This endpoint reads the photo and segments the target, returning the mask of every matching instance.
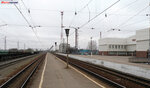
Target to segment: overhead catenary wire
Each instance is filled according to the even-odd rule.
[[[124,25],[129,21],[131,20],[142,12],[149,7],[149,5],[145,7],[141,10],[131,17],[129,18],[118,26],[117,28],[118,28]]]
[[[81,12],[87,7],[89,11],[89,9],[88,5],[94,0],[90,0],[85,6],[78,11],[76,13],[76,9],[75,7],[75,12],[73,17],[69,25],[69,28],[71,26],[76,16],[77,15]],[[89,13],[89,12],[88,11],[88,13]]]
[[[132,4],[136,4],[134,3],[140,0],[136,0],[132,2],[119,9],[114,12],[115,13],[121,11],[121,10],[126,8],[132,5]]]
[[[134,3],[140,0],[136,0],[126,5],[112,13],[118,13],[118,12],[123,10],[121,9],[124,9],[132,5],[132,4],[136,4]],[[106,17],[103,17],[100,21],[96,22],[96,24],[95,25],[99,23],[100,22],[104,21],[104,20]],[[117,15],[115,14],[106,14],[110,16],[106,16],[108,17],[107,18],[113,15]],[[119,14],[118,14],[119,16],[121,15]]]
[[[117,1],[108,7],[98,14],[92,18],[90,20],[79,27],[80,28],[84,27],[86,25],[92,21],[100,15],[109,9],[120,1],[121,0],[119,0]]]
[[[21,11],[16,5],[15,3],[14,5],[20,13],[27,23],[28,23],[29,27],[31,27],[32,30],[38,40],[41,44],[42,46],[42,44],[37,34],[34,30],[32,25],[30,25],[29,21],[28,21]]]
[[[16,5],[15,3],[14,5],[22,16],[25,20],[29,26],[30,27],[31,26],[29,22],[20,10]]]
[[[30,13],[30,9],[28,8],[27,7],[24,2],[25,1],[21,0],[25,8],[26,9],[30,19],[34,27],[34,20],[33,22],[32,17]]]
[[[94,0],[90,0],[85,6],[78,11],[78,13],[83,11],[87,6],[88,8],[88,5]]]
[[[121,27],[127,27],[131,25],[137,24],[143,22],[147,20],[147,18],[145,19],[143,19],[130,24],[124,25]]]

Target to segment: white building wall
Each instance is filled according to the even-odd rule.
[[[125,48],[126,46],[125,45],[121,45],[121,44],[113,44],[109,46],[109,48],[108,51],[126,51],[126,49]],[[111,47],[110,47],[111,46]],[[114,46],[114,47],[113,47]]]
[[[137,44],[136,51],[147,51],[149,48],[149,41],[147,40],[143,41],[138,41]]]
[[[126,50],[129,51],[135,51],[136,49],[136,35],[132,36],[126,39],[127,44],[126,45]]]
[[[108,47],[105,43],[104,45],[99,45],[99,51],[108,51]]]
[[[127,45],[126,48],[127,51],[135,51],[136,49],[136,45],[135,44],[133,45]]]
[[[137,30],[136,33],[136,39],[137,37],[136,42],[137,44],[136,47],[137,45],[136,50],[139,51],[147,51],[149,48],[149,32],[150,30],[148,29],[144,29],[140,30]]]
[[[100,39],[99,42],[99,51],[126,51],[125,46],[126,48],[125,44],[126,46],[126,39],[122,38],[102,38],[104,39]],[[105,46],[104,47],[104,45],[105,45]]]
[[[150,29],[148,28],[146,29],[138,30],[136,31],[136,35],[132,36],[128,38],[104,38],[99,40],[99,47],[100,45],[99,50],[102,51],[136,51],[134,50],[139,51],[146,51],[148,50],[150,46],[149,45],[149,37],[150,37],[149,33]],[[119,48],[119,46],[123,46],[122,45],[126,48]],[[117,48],[114,48],[112,46],[116,47],[115,46],[117,45]],[[104,46],[101,45],[108,45],[103,47]]]
[[[122,38],[102,38],[104,39],[100,39],[99,42],[100,45],[107,44],[122,44],[122,45],[126,44],[126,40],[125,42],[126,39]]]
[[[132,36],[126,39],[127,46],[129,44],[136,44],[136,35]]]

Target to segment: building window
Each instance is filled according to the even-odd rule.
[[[121,49],[123,49],[123,45],[121,45]]]
[[[111,48],[111,45],[109,45],[109,48]]]
[[[120,49],[120,45],[118,45],[118,49]]]
[[[127,48],[125,47],[127,46],[123,45],[123,49]]]
[[[126,46],[124,44],[124,49],[126,49]]]
[[[117,49],[117,45],[115,45],[115,49]]]
[[[114,45],[112,45],[112,48],[114,48]]]

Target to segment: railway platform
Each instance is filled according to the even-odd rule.
[[[73,56],[81,57],[94,59],[106,61],[112,62],[116,63],[129,65],[134,66],[146,68],[150,68],[150,65],[146,64],[138,63],[133,63],[129,62],[129,58],[132,58],[132,56],[109,56],[95,55],[90,56],[92,55],[75,55]]]
[[[125,73],[133,75],[144,78],[149,79],[150,79],[150,65],[149,65],[145,63],[146,64],[142,63],[144,64],[140,63],[133,63],[129,62],[129,58],[132,58],[129,56],[107,56],[95,55],[89,56],[91,55],[71,55],[70,53],[69,57],[83,61],[88,62],[93,64],[102,66],[112,69]],[[66,55],[64,54],[59,54],[64,56]]]
[[[45,60],[45,62],[44,62],[42,67],[40,69],[36,75],[33,79],[34,80],[36,80],[31,83],[31,84],[30,88],[106,88],[102,85],[98,84],[97,85],[94,81],[90,80],[87,78],[82,74],[76,71],[76,70],[71,67],[70,66],[67,70],[66,68],[66,64],[59,59],[57,58],[53,55],[49,53],[47,53]]]

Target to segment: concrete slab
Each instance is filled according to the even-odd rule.
[[[96,55],[98,56],[94,56],[90,57],[92,56],[78,55],[69,55],[69,57],[83,61],[88,62],[93,64],[102,66],[113,69],[126,73],[141,77],[148,79],[150,79],[150,65],[143,64],[139,64],[133,63],[128,62],[128,58],[127,57],[123,57],[117,56],[119,57],[115,56],[100,56]],[[58,53],[61,55],[66,56],[65,54],[62,54]]]
[[[37,77],[38,81],[33,82],[31,86],[31,88],[36,88],[34,87],[39,88],[102,88],[93,82],[89,80],[85,77],[74,70],[72,68],[66,69],[66,65],[59,60],[55,58],[56,57],[48,53],[47,56],[46,64],[47,65],[43,66],[43,68],[41,72],[43,72],[39,74],[41,75],[38,75]],[[40,76],[40,80],[39,81],[39,76]],[[44,71],[44,75],[43,73]]]
[[[88,58],[102,60],[112,62],[123,64],[131,65],[140,67],[149,68],[150,68],[150,65],[142,63],[133,63],[129,62],[129,58],[132,58],[132,56],[106,56],[96,55],[92,55],[92,57],[89,55],[73,55],[76,56]]]

